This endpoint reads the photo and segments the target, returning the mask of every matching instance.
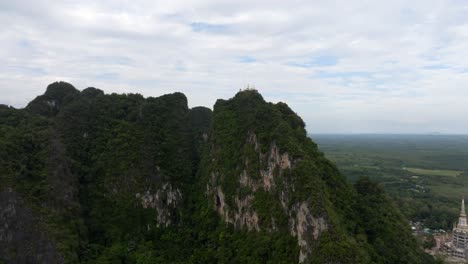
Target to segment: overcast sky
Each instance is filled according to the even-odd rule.
[[[330,1],[272,1],[237,0],[229,1],[153,1],[118,1],[114,0],[92,1],[0,0],[0,103],[23,107],[36,96],[42,94],[49,83],[59,80],[70,82],[81,90],[91,85],[109,93],[140,93],[146,96],[156,96],[177,91],[186,93],[190,107],[200,105],[212,107],[217,98],[229,98],[248,84],[254,85],[268,101],[284,101],[305,120],[310,133],[468,133],[468,1],[416,1]]]

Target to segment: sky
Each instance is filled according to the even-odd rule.
[[[185,93],[191,107],[201,105],[211,108],[218,98],[228,99],[247,85],[255,86],[268,102],[285,102],[304,119],[308,133],[468,133],[468,1],[407,0],[377,1],[317,1],[275,0],[261,1],[247,0],[209,1],[205,0],[137,1],[110,0],[98,1],[0,0],[0,103],[22,108],[37,95],[43,94],[48,84],[58,80],[70,82],[80,90],[90,86],[99,88],[108,93],[139,93],[145,96],[157,96],[178,91]]]

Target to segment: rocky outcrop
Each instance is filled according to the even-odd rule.
[[[311,244],[319,238],[320,234],[328,229],[328,223],[324,217],[314,217],[309,210],[309,206],[307,202],[303,202],[295,205],[290,212],[290,216],[289,221],[290,232],[292,236],[297,237],[300,250],[299,261],[300,263],[304,262],[311,252]]]
[[[144,208],[151,208],[156,210],[156,222],[158,227],[162,226],[166,227],[173,223],[173,220],[176,216],[177,207],[182,199],[182,194],[179,188],[173,188],[170,183],[165,183],[155,192],[151,192],[151,190],[147,190],[144,194],[137,193],[135,197],[141,199],[141,206]]]
[[[268,159],[267,164],[267,170],[260,170],[260,174],[263,180],[262,187],[267,191],[269,191],[274,183],[274,173],[275,169],[279,169],[281,174],[283,170],[291,168],[291,161],[289,160],[289,156],[287,152],[281,154],[278,148],[274,142],[273,142],[270,147],[269,151],[265,154],[260,154],[261,159],[265,160],[265,155]]]
[[[288,229],[291,236],[296,237],[300,249],[299,258],[300,263],[304,262],[311,253],[311,244],[318,240],[322,232],[326,231],[329,227],[325,216],[314,216],[311,211],[309,203],[305,201],[294,202],[290,200],[291,195],[295,190],[295,186],[289,183],[289,179],[286,179],[282,176],[286,170],[291,170],[298,161],[292,160],[287,152],[281,152],[276,143],[272,142],[265,153],[261,152],[261,146],[254,132],[249,132],[247,136],[246,144],[251,145],[257,154],[260,161],[260,170],[256,173],[259,175],[249,175],[248,170],[250,162],[247,158],[244,161],[244,168],[240,174],[238,182],[239,186],[237,193],[232,197],[226,197],[221,185],[224,176],[217,172],[213,172],[209,183],[207,186],[207,194],[212,196],[214,206],[219,215],[227,222],[232,224],[239,228],[245,228],[250,231],[266,230],[273,232],[279,228],[276,225],[276,220],[272,214],[270,217],[269,226],[262,224],[253,204],[257,191],[267,192],[277,198],[285,215],[288,217]],[[239,191],[242,188],[249,193],[241,198]],[[226,199],[231,199],[235,202],[231,207],[226,203]],[[281,181],[281,187],[275,182]]]
[[[241,186],[246,187],[254,191],[260,188],[266,191],[270,191],[274,183],[274,176],[275,170],[278,170],[280,175],[284,169],[291,169],[291,161],[287,152],[281,153],[275,142],[272,142],[269,149],[266,153],[260,153],[260,146],[258,142],[255,133],[250,132],[248,136],[247,144],[251,144],[254,148],[257,153],[258,153],[259,159],[262,165],[266,164],[265,169],[260,169],[258,173],[261,177],[260,181],[250,176],[247,172],[245,168],[240,175],[239,182]],[[247,158],[244,163],[245,167],[249,167],[249,161]]]
[[[246,226],[249,231],[253,230],[258,231],[260,230],[259,223],[259,218],[257,213],[252,208],[252,201],[255,197],[252,195],[248,195],[242,199],[237,196],[235,198],[235,202],[237,210],[234,215],[234,224],[239,227]]]
[[[33,113],[45,116],[53,116],[57,114],[71,97],[78,94],[80,92],[72,85],[65,82],[57,82],[50,84],[47,88],[46,92],[42,95],[37,97],[27,105],[26,110]]]
[[[210,181],[207,185],[206,194],[212,197],[213,201],[214,208],[222,218],[225,222],[230,223],[239,228],[246,227],[249,231],[254,230],[258,231],[260,230],[258,213],[253,210],[252,205],[252,201],[254,197],[252,195],[248,195],[242,198],[238,194],[233,197],[235,206],[231,208],[226,204],[225,195],[223,191],[222,186],[217,185],[220,175],[219,173],[212,173]]]

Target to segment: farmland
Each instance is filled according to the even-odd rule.
[[[328,158],[334,161],[351,183],[363,176],[368,177],[382,185],[407,217],[412,220],[425,222],[427,227],[450,229],[458,213],[459,202],[462,196],[468,196],[468,136],[458,135],[315,135],[311,136]]]
[[[402,168],[407,171],[408,171],[417,175],[434,176],[441,176],[452,177],[456,177],[463,173],[463,171],[449,170],[428,169],[417,168]]]

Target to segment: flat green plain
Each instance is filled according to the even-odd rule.
[[[416,168],[403,168],[403,169],[408,171],[417,175],[434,176],[441,176],[452,177],[456,177],[462,174],[463,172],[464,171],[450,170],[428,169]]]
[[[369,135],[311,135],[312,139],[316,142],[325,155],[333,161],[351,183],[364,176],[380,183],[394,200],[395,203],[409,220],[423,222],[425,227],[450,230],[458,216],[461,198],[468,196],[468,135]]]

